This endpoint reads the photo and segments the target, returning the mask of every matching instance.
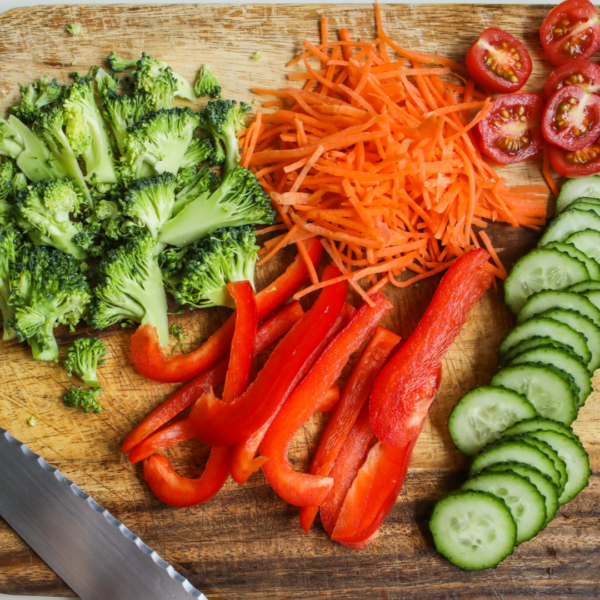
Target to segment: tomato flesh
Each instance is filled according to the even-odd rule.
[[[530,93],[521,93],[497,98],[493,102],[493,107],[486,117],[479,122],[474,129],[477,142],[481,151],[499,164],[512,164],[529,158],[541,150],[543,146],[543,138],[541,130],[542,99],[538,94]]]
[[[596,141],[583,149],[572,151],[563,149],[554,145],[548,145],[550,163],[555,172],[562,176],[569,177],[582,177],[600,173],[600,144]]]
[[[545,19],[540,30],[541,42],[550,61],[556,65],[562,65],[574,59],[580,58],[587,59],[594,55],[600,47],[600,21],[594,5],[588,0],[567,0],[554,8]]]
[[[473,79],[487,90],[498,93],[515,92],[522,88],[531,74],[532,66],[530,55],[522,43],[512,35],[502,30],[494,28],[490,28],[485,30],[469,50],[466,57],[466,65]]]
[[[544,87],[544,91],[546,98],[550,98],[554,92],[566,86],[572,85],[576,85],[588,92],[598,94],[600,91],[600,66],[585,59],[575,59],[566,63],[554,71],[548,79]]]

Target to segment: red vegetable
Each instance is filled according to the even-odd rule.
[[[453,264],[442,279],[425,314],[410,337],[383,369],[374,384],[369,401],[371,424],[375,434],[382,443],[401,449],[418,435],[432,401],[442,358],[460,331],[467,318],[469,311],[491,284],[494,276],[484,267],[490,256],[483,248],[466,253]]]
[[[378,323],[394,305],[382,294],[372,295],[373,307],[365,303],[359,309],[350,322],[329,344],[314,364],[311,369],[280,410],[268,431],[261,446],[261,455],[270,458],[263,467],[263,471],[270,484],[278,495],[287,502],[296,506],[317,506],[322,503],[333,483],[332,478],[296,472],[288,458],[288,450],[295,433],[312,415],[320,399],[339,376],[350,357],[374,331]]]
[[[209,389],[223,382],[225,378],[230,357],[227,353],[206,371],[191,381],[185,384],[154,410],[135,427],[122,444],[122,451],[128,452],[157,430],[190,406]],[[260,325],[257,332],[254,354],[262,352],[288,331],[301,319],[304,313],[298,301],[285,306]]]
[[[262,427],[274,415],[296,386],[300,375],[322,339],[332,327],[343,308],[347,293],[348,284],[347,280],[325,288],[313,306],[278,345],[257,377],[245,393],[227,405],[216,398],[212,392],[204,394],[194,405],[189,417],[200,440],[212,446],[233,445],[243,440]],[[323,278],[339,277],[339,271],[333,267],[327,267]]]
[[[587,92],[578,86],[571,85],[562,88],[554,93],[547,102],[543,114],[543,125],[542,129],[545,139],[549,142],[567,150],[578,150],[588,146],[597,139],[600,134],[600,96]]]
[[[132,357],[135,365],[141,374],[150,379],[163,382],[181,382],[194,378],[207,369],[229,351],[235,327],[235,312],[216,333],[212,335],[202,347],[186,355],[175,354],[167,360],[164,356],[155,327],[149,326],[140,326],[132,338]],[[304,260],[299,254],[289,268],[270,285],[256,295],[257,316],[259,323],[289,300],[310,277]],[[315,267],[319,263],[324,249],[315,237],[304,242],[308,254]]]
[[[352,372],[345,386],[342,398],[335,411],[329,419],[320,439],[309,469],[310,475],[329,476],[339,452],[356,420],[368,399],[371,388],[379,372],[392,351],[396,347],[400,340],[399,336],[379,325],[373,336],[363,351]],[[318,511],[318,507],[303,506],[300,510],[300,520],[304,531],[308,531]]]
[[[522,161],[534,155],[542,149],[544,140],[541,130],[541,120],[543,105],[542,98],[538,94],[522,92],[517,94],[499,97],[493,100],[493,108],[474,128],[475,137],[481,151],[499,164],[510,164]]]
[[[196,437],[189,419],[185,418],[162,429],[150,435],[134,447],[129,454],[128,458],[131,463],[135,463],[139,462],[161,450],[178,444]]]
[[[597,140],[585,148],[574,151],[566,150],[550,144],[548,146],[548,153],[551,166],[557,174],[567,177],[581,177],[600,173],[600,143]]]
[[[532,64],[530,56],[524,45],[515,37],[501,29],[493,28],[487,28],[468,51],[466,57],[466,66],[472,78],[485,89],[497,93],[510,93],[518,91],[525,85],[532,71]]]
[[[594,93],[600,92],[600,66],[585,59],[576,59],[566,63],[555,70],[547,80],[543,90],[547,99],[556,91],[566,86],[572,85],[576,85],[589,92]]]
[[[587,0],[567,0],[552,9],[544,21],[540,30],[540,34],[542,45],[550,61],[556,65],[562,65],[576,58],[587,59],[594,55],[600,47],[600,20],[593,4]]]

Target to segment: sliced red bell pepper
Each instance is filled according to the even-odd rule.
[[[309,474],[320,476],[329,476],[338,454],[357,418],[367,401],[374,381],[391,353],[400,341],[400,337],[384,327],[378,326],[375,332],[356,363],[344,388],[342,397],[335,411],[331,416],[321,436],[310,466]],[[303,506],[300,510],[300,520],[304,531],[308,531],[318,511],[318,507]]]
[[[491,285],[494,276],[484,268],[490,256],[484,249],[467,252],[452,265],[441,281],[427,310],[412,335],[382,370],[373,387],[369,402],[371,423],[375,434],[382,443],[401,449],[406,447],[407,443],[417,436],[425,419],[434,396],[435,382],[444,355],[460,331],[471,308]]]
[[[206,371],[191,381],[187,382],[138,424],[123,442],[122,451],[128,452],[157,430],[190,406],[209,389],[223,382],[225,378],[229,361],[229,354],[221,358]],[[302,317],[304,313],[298,301],[285,306],[261,324],[257,331],[254,354],[256,355],[263,351],[293,327]]]
[[[227,284],[228,290],[235,302],[236,308],[236,318],[235,331],[232,342],[230,358],[223,393],[223,402],[228,403],[246,390],[250,382],[254,352],[254,347],[258,323],[255,296],[252,286],[248,280]]]
[[[229,352],[234,332],[236,317],[234,313],[217,332],[210,337],[202,347],[188,354],[176,354],[167,359],[164,355],[155,328],[151,326],[140,326],[131,340],[133,362],[141,374],[148,378],[156,381],[173,383],[186,381],[197,376],[214,364],[217,360]],[[291,298],[309,278],[309,273],[303,258],[299,254],[289,268],[271,284],[256,295],[257,316],[260,323]],[[315,238],[304,241],[307,252],[315,267],[320,261],[323,250],[320,242]]]
[[[188,419],[186,418],[159,430],[146,438],[134,447],[129,454],[128,458],[131,463],[135,463],[139,462],[161,450],[192,439],[196,437],[193,429]]]
[[[210,446],[232,445],[244,440],[270,420],[289,396],[298,382],[300,374],[323,338],[332,327],[342,310],[347,296],[348,282],[344,281],[325,287],[313,306],[278,345],[254,381],[245,393],[227,405],[211,394],[205,393],[193,406],[189,417],[199,439]],[[326,268],[324,275],[325,279],[337,277],[341,274],[336,268],[331,266]]]
[[[333,483],[333,478],[296,472],[288,457],[289,447],[298,429],[312,416],[318,403],[327,390],[339,376],[350,357],[373,332],[384,315],[393,308],[393,304],[382,294],[376,294],[371,299],[374,305],[363,304],[350,322],[328,345],[299,385],[280,410],[268,431],[261,446],[261,455],[270,458],[263,466],[263,472],[276,493],[285,501],[296,506],[319,506],[327,495]]]

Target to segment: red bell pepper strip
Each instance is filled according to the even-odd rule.
[[[317,406],[315,410],[315,414],[324,413],[330,412],[334,410],[338,404],[340,400],[340,389],[338,385],[333,385],[335,386],[330,387]]]
[[[255,341],[258,322],[256,304],[253,288],[249,281],[241,281],[227,284],[228,290],[236,304],[236,315],[235,331],[232,343],[229,363],[223,393],[223,402],[228,403],[246,390],[250,382]]]
[[[176,354],[167,359],[164,356],[155,327],[141,325],[131,339],[133,361],[139,372],[146,377],[156,381],[173,383],[186,381],[195,377],[210,367],[221,357],[229,352],[234,332],[236,317],[234,313],[216,333],[212,335],[202,347],[186,355]],[[280,277],[256,295],[256,300],[258,323],[262,321],[285,303],[308,281],[309,275],[306,264],[301,256],[297,255],[296,259]],[[320,243],[315,237],[304,242],[309,256],[316,267],[320,261],[323,249]]]
[[[453,264],[442,279],[425,314],[410,337],[384,368],[374,384],[369,403],[371,424],[375,434],[382,443],[402,449],[419,434],[434,396],[435,382],[444,355],[460,331],[471,308],[491,285],[494,276],[484,268],[490,256],[483,248],[467,252]]]
[[[296,506],[319,506],[325,498],[333,484],[333,478],[296,472],[288,457],[289,447],[298,429],[312,416],[319,401],[326,391],[339,376],[350,357],[373,332],[384,315],[393,308],[393,304],[382,294],[376,294],[371,299],[374,305],[363,304],[346,327],[331,341],[299,385],[280,410],[268,431],[261,446],[261,455],[270,458],[263,468],[266,478],[277,494],[285,501]]]
[[[127,437],[123,443],[122,450],[128,452],[157,430],[190,406],[209,389],[223,382],[225,378],[229,361],[229,355],[225,355],[206,371],[181,387],[164,402],[139,423]],[[304,313],[298,301],[294,302],[283,307],[268,319],[262,323],[258,329],[255,344],[254,355],[259,354],[292,328],[302,317]]]
[[[247,438],[234,445],[231,457],[231,473],[233,480],[240,484],[244,484],[251,475],[262,467],[268,459],[262,456],[256,456],[260,446],[275,416],[275,413],[268,422]],[[346,303],[339,317],[334,325],[317,347],[311,360],[307,362],[303,371],[299,374],[299,378],[303,377],[316,359],[331,340],[351,319],[356,311],[352,306]]]
[[[210,446],[233,445],[245,439],[264,425],[279,409],[294,389],[307,362],[309,362],[320,342],[331,328],[342,311],[347,294],[348,284],[346,280],[325,288],[313,306],[292,329],[278,345],[269,358],[266,364],[245,393],[227,405],[210,393],[205,393],[193,406],[189,417],[199,439]],[[334,267],[326,267],[324,279],[338,277],[340,272]]]
[[[342,398],[335,411],[331,416],[321,436],[308,473],[319,476],[329,476],[338,454],[357,418],[367,401],[374,382],[381,369],[392,351],[400,341],[400,337],[384,327],[378,326],[354,367],[344,389]],[[300,510],[300,520],[304,531],[308,531],[318,512],[318,507],[303,506]]]

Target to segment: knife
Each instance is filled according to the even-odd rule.
[[[5,430],[0,427],[0,514],[49,566],[84,600],[190,600],[194,598],[206,600],[205,596],[196,589],[138,537],[56,469]]]

